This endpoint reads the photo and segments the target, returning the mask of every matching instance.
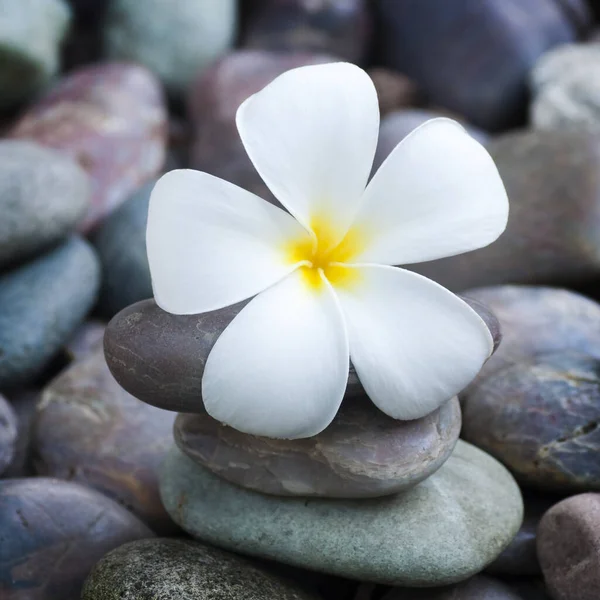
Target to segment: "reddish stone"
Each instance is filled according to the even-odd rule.
[[[123,63],[107,63],[78,70],[62,80],[26,112],[10,133],[12,137],[31,139],[69,154],[81,164],[90,176],[92,187],[92,206],[80,229],[86,232],[123,201],[140,185],[158,174],[165,161],[167,130],[167,115],[162,91],[156,78],[144,67]]]
[[[335,58],[324,55],[304,53],[282,53],[263,51],[241,51],[230,54],[219,61],[202,76],[192,88],[189,103],[189,111],[196,133],[191,153],[191,166],[236,184],[270,201],[275,200],[256,172],[242,145],[235,123],[235,114],[240,104],[251,95],[259,91],[280,74],[290,69],[302,66],[335,62]]]

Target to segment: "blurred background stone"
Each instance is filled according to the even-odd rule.
[[[72,237],[55,249],[23,266],[0,276],[0,378],[0,390],[24,384],[31,384],[33,378],[41,372],[83,321],[95,302],[99,287],[100,269],[98,260],[91,246],[80,238]]]
[[[545,580],[552,597],[562,600],[597,600],[600,587],[600,494],[587,493],[569,498],[551,508],[544,516],[539,526],[537,548]]]
[[[245,29],[242,36],[242,47],[251,49],[322,53],[335,55],[346,61],[362,64],[366,57],[372,31],[371,14],[368,8],[368,0],[258,0],[250,3]]]
[[[2,600],[78,600],[85,578],[94,564],[110,550],[132,540],[151,537],[153,533],[135,517],[113,501],[99,493],[74,483],[45,478],[0,480],[0,540],[2,544],[0,567],[0,591]]]
[[[25,477],[34,475],[34,471],[31,464],[31,448],[32,426],[38,401],[40,397],[40,391],[34,388],[22,388],[22,389],[10,391],[8,398],[16,418],[17,436],[15,444],[13,457],[10,463],[2,475],[5,478],[12,478]]]
[[[533,96],[530,119],[533,126],[542,129],[560,129],[578,127],[589,130],[600,130],[600,43],[574,44],[561,46],[543,55],[536,64],[530,76]]]
[[[457,398],[453,399],[426,417],[411,421],[395,421],[381,411],[365,396],[345,401],[333,421],[324,431],[310,438],[295,440],[280,440],[248,435],[220,423],[207,414],[180,414],[175,422],[174,435],[179,448],[191,458],[221,477],[244,488],[272,495],[312,497],[367,498],[393,494],[413,487],[434,473],[449,457],[459,436],[461,423],[460,407]]]
[[[518,531],[522,518],[522,498],[514,479],[500,463],[471,445],[459,440],[452,455],[435,474],[405,493],[379,498],[352,500],[311,499],[269,496],[242,489],[214,475],[175,448],[169,453],[161,473],[160,488],[164,504],[173,519],[192,535],[210,544],[304,568],[358,580],[413,587],[438,586],[462,580],[476,574],[496,558]]]
[[[540,354],[528,361],[496,372],[479,383],[468,393],[463,403],[463,437],[502,461],[523,485],[564,493],[582,491],[600,490],[600,463],[597,459],[600,451],[600,360],[577,352],[568,351],[554,354]]]
[[[214,60],[231,47],[235,37],[237,18],[237,0],[170,0],[166,2],[162,0],[112,0],[109,5],[104,37],[106,55],[112,59],[132,61],[143,64],[158,76],[170,92],[176,95],[183,94],[194,79]]]
[[[404,75],[395,71],[381,67],[377,67],[369,70],[368,72],[374,84],[378,94],[380,115],[382,118],[389,113],[396,110],[410,107],[419,106],[422,101],[422,93],[416,83]]]
[[[104,63],[75,71],[64,78],[24,114],[11,131],[11,137],[32,140],[58,150],[75,159],[89,173],[92,189],[92,205],[80,229],[87,232],[120,204],[143,183],[155,177],[163,166],[166,154],[167,126],[166,108],[160,85],[149,71],[138,65],[115,63]]]
[[[27,141],[0,140],[0,237],[0,272],[10,266],[34,255],[58,242],[72,231],[85,215],[89,207],[89,182],[86,174],[75,162],[55,151]]]
[[[71,17],[69,6],[62,0],[0,0],[0,109],[10,108],[29,99],[49,82],[58,70],[60,45],[68,29]]]
[[[496,131],[518,124],[524,120],[527,108],[527,76],[538,57],[548,49],[577,39],[582,29],[591,28],[591,18],[584,0],[529,0],[525,3],[521,0],[468,0],[441,4],[436,0],[376,0],[382,60],[385,64],[409,76],[420,85],[431,101],[456,112],[483,129]]]
[[[89,320],[84,323],[77,329],[72,337],[65,344],[64,349],[68,357],[69,361],[83,360],[97,349],[102,347],[105,328],[105,323],[97,320]]]
[[[150,194],[156,182],[151,181],[135,192],[101,224],[96,233],[93,241],[102,265],[102,284],[99,301],[100,310],[104,315],[111,317],[124,308],[138,301],[153,297],[151,280],[146,249],[146,226]]]
[[[96,489],[122,504],[147,523],[153,530],[165,533],[174,531],[175,527],[163,508],[158,492],[157,475],[158,468],[173,440],[172,432],[175,415],[140,402],[122,389],[110,374],[101,347],[81,361],[77,361],[53,381],[43,392],[35,420],[33,445],[34,465],[38,474],[77,482]]]
[[[16,452],[16,445],[18,436],[17,423],[17,418],[11,406],[4,397],[0,395],[0,476],[12,462]]]

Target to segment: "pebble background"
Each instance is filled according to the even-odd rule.
[[[600,0],[0,0],[0,600],[600,600]],[[174,168],[194,168],[219,176],[277,204],[245,154],[234,123],[238,105],[288,69],[343,60],[365,67],[377,89],[382,120],[373,173],[406,135],[429,118],[446,115],[459,121],[493,156],[509,193],[510,215],[506,232],[496,243],[475,252],[411,267],[461,295],[484,319],[494,339],[494,352],[472,384],[429,416],[410,422],[396,422],[374,408],[351,366],[343,407],[327,430],[308,440],[281,441],[242,434],[207,416],[201,398],[201,376],[212,345],[245,303],[201,315],[175,316],[162,311],[154,302],[144,239],[149,197],[157,177]]]

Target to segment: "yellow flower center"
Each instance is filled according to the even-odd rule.
[[[336,244],[335,230],[330,219],[319,217],[312,218],[310,224],[315,239],[305,239],[292,241],[286,249],[286,253],[290,261],[295,264],[299,262],[305,263],[301,268],[301,272],[307,285],[311,288],[316,290],[321,288],[324,284],[322,274],[334,287],[349,286],[359,281],[360,275],[357,270],[349,267],[345,264],[349,262],[365,248],[365,235],[355,226],[350,229],[342,240]]]

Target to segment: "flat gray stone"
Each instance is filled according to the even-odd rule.
[[[0,389],[31,383],[33,378],[39,374],[83,321],[95,302],[99,286],[100,272],[98,260],[91,246],[81,238],[72,237],[45,255],[19,268],[0,276]]]
[[[2,140],[0,144],[0,247],[0,272],[16,262],[30,257],[65,238],[84,216],[89,206],[90,192],[87,174],[71,159],[54,150],[43,147],[33,142],[17,140]]]
[[[377,499],[345,500],[291,498],[277,498],[242,489],[219,478],[174,448],[164,463],[160,481],[162,500],[173,519],[192,535],[206,542],[238,552],[344,577],[393,585],[418,586],[441,586],[465,579],[477,573],[494,560],[510,542],[520,527],[523,514],[523,505],[519,488],[508,471],[493,458],[460,440],[452,456],[437,473],[405,493]]]

